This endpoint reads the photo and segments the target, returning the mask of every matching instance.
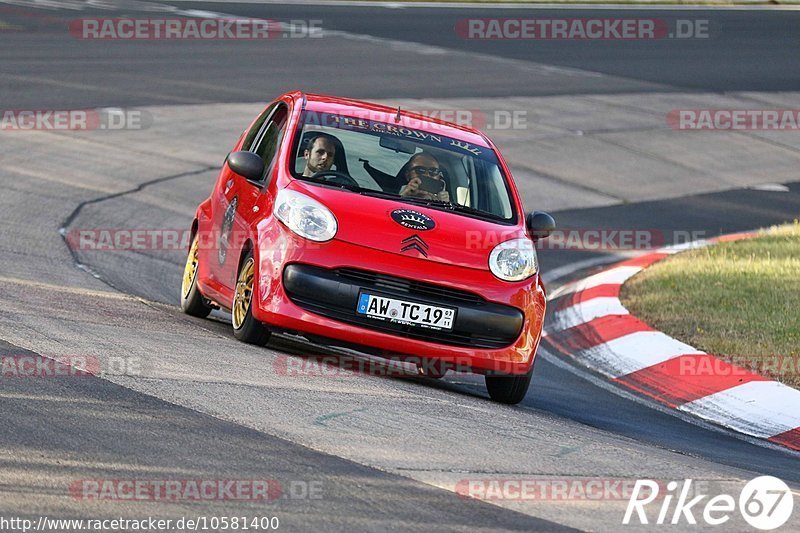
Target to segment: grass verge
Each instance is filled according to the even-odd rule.
[[[756,238],[719,244],[678,254],[654,265],[631,279],[622,287],[621,300],[630,312],[658,330],[701,350],[796,388],[800,388],[800,221],[766,230]]]

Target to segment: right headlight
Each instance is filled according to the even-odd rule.
[[[492,251],[489,258],[490,269],[495,276],[504,281],[520,281],[529,278],[538,272],[538,261],[533,242],[525,237],[506,241],[497,245]]]
[[[305,238],[319,242],[331,240],[336,234],[338,227],[336,219],[331,211],[321,203],[301,193],[287,189],[282,189],[277,193],[273,211],[276,217],[280,220],[293,232]]]

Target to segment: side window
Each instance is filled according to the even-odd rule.
[[[275,112],[264,129],[262,134],[253,151],[265,161],[265,172],[262,181],[266,179],[271,173],[277,158],[277,149],[283,136],[288,116],[288,109],[284,106],[280,106]]]
[[[252,151],[253,145],[266,120],[272,113],[278,104],[274,104],[268,107],[258,118],[248,132],[242,145],[242,150]]]

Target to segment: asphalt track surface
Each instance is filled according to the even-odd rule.
[[[322,500],[282,498],[266,507],[289,530],[557,530],[568,512],[581,529],[616,530],[622,513],[566,505],[517,510],[461,498],[439,487],[453,477],[523,475],[743,479],[766,473],[800,485],[798,456],[752,443],[722,430],[700,426],[619,394],[571,362],[540,354],[530,393],[518,408],[491,405],[479,382],[452,378],[436,384],[417,380],[358,377],[362,400],[350,385],[325,384],[325,390],[291,390],[291,385],[253,384],[243,375],[288,354],[308,354],[316,349],[284,339],[258,351],[235,345],[223,317],[203,322],[182,317],[174,305],[182,267],[180,254],[123,256],[69,254],[56,232],[66,221],[92,228],[136,219],[181,224],[216,177],[211,165],[192,174],[131,168],[130,193],[103,195],[4,171],[4,225],[12,230],[4,236],[3,272],[18,281],[3,280],[0,296],[12,314],[0,321],[0,354],[50,354],[56,345],[79,346],[81,341],[116,354],[138,343],[151,354],[145,365],[160,379],[3,380],[1,413],[2,516],[163,516],[264,514],[265,508],[246,502],[150,503],[74,501],[63,488],[78,478],[267,479],[321,482],[325,488]],[[796,14],[792,12],[708,12],[714,28],[725,28],[712,40],[681,43],[655,42],[582,46],[575,43],[471,43],[452,37],[453,21],[485,12],[460,9],[404,9],[181,3],[180,7],[276,19],[323,19],[325,28],[455,50],[444,62],[428,48],[372,47],[365,61],[363,39],[327,40],[323,54],[314,39],[279,40],[266,49],[254,43],[86,43],[63,36],[63,22],[79,16],[114,16],[138,12],[129,4],[123,10],[45,10],[0,4],[0,19],[28,30],[0,33],[0,90],[4,108],[58,108],[260,101],[294,87],[368,98],[482,96],[644,92],[688,89],[774,91],[798,87]],[[790,183],[786,193],[741,189],[632,204],[557,212],[557,219],[566,227],[626,227],[705,232],[706,237],[795,219],[800,211],[800,183]],[[500,69],[506,59],[602,72],[601,78],[555,69],[539,78],[514,70],[508,78],[483,78],[474,69],[478,53],[482,67]],[[543,251],[542,270],[572,272],[555,285],[585,273],[575,267],[603,256],[587,252]],[[213,368],[215,356],[228,372],[182,381],[176,368]],[[647,16],[703,18],[706,12],[647,11]],[[65,287],[63,292],[29,284],[38,279]],[[53,248],[47,254],[31,252],[25,241]],[[75,267],[75,259],[89,266],[101,282]],[[110,287],[146,301],[116,299]],[[437,447],[438,442],[466,454],[455,458]],[[509,460],[505,462],[482,448],[487,444]],[[32,204],[36,219],[18,203]],[[553,11],[560,16],[577,16],[574,11]],[[530,12],[503,11],[508,18]],[[122,320],[128,328],[112,329]],[[102,177],[102,166],[90,170]]]
[[[265,42],[180,42],[82,41],[69,37],[64,26],[75,18],[135,15],[141,4],[123,0],[104,2],[113,9],[30,9],[28,0],[18,0],[15,5],[0,4],[0,20],[25,30],[0,32],[3,73],[0,83],[5,108],[29,108],[40,104],[66,108],[186,103],[264,101],[287,90],[297,89],[367,98],[486,96],[609,93],[675,90],[736,91],[790,91],[800,86],[800,74],[796,68],[800,11],[624,10],[509,10],[438,8],[403,8],[178,2],[175,7],[278,20],[319,20],[328,32],[344,32],[361,37],[319,46],[319,39],[276,39]],[[576,18],[582,16],[654,18],[673,25],[676,19],[709,21],[709,38],[626,41],[503,40],[477,41],[460,38],[453,29],[459,20],[492,16]],[[549,67],[521,73],[504,67],[508,61]],[[393,47],[372,46],[365,36],[397,42]],[[165,16],[166,11],[156,8],[137,12],[151,17]],[[442,58],[438,49],[461,52]],[[603,79],[580,73],[585,71],[605,74]]]

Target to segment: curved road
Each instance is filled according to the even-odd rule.
[[[4,132],[0,143],[2,198],[0,356],[88,357],[105,371],[101,378],[2,379],[0,516],[101,517],[277,516],[288,530],[475,530],[618,530],[627,502],[613,495],[594,501],[555,496],[548,500],[470,500],[453,493],[467,482],[527,479],[550,483],[572,480],[702,480],[710,494],[738,493],[744,481],[768,473],[800,487],[798,455],[665,413],[542,349],[528,398],[517,407],[489,403],[479,378],[451,375],[439,383],[408,377],[376,377],[348,371],[362,356],[283,337],[260,349],[234,342],[223,313],[201,321],[183,316],[175,306],[183,259],[183,250],[71,251],[60,234],[82,229],[185,228],[198,202],[207,195],[229,146],[264,99],[293,86],[382,100],[400,99],[421,107],[485,105],[489,97],[554,113],[524,132],[495,132],[502,147],[520,160],[515,172],[527,205],[555,209],[558,222],[570,228],[648,228],[670,239],[674,231],[696,231],[708,236],[791,220],[800,212],[800,185],[790,178],[800,152],[790,133],[707,140],[708,148],[735,158],[733,146],[753,147],[758,166],[737,174],[722,161],[708,162],[663,131],[663,115],[648,108],[673,109],[693,100],[735,98],[768,107],[797,105],[796,94],[776,92],[797,87],[793,11],[642,11],[652,17],[710,18],[716,37],[703,42],[571,43],[473,43],[452,36],[457,19],[488,14],[478,8],[369,8],[241,4],[109,2],[103,11],[73,2],[42,8],[22,0],[0,4],[0,21],[16,29],[0,33],[3,73],[0,83],[5,109],[143,106],[155,121],[148,130],[116,132]],[[65,22],[80,17],[146,16],[192,9],[287,20],[320,19],[330,35],[321,39],[278,39],[269,43],[89,42],[74,40],[64,30]],[[284,489],[277,501],[135,501],[78,497],[68,489],[86,479],[213,480],[275,479]],[[552,289],[614,257],[609,253],[546,249],[540,257]],[[298,378],[285,370],[334,353],[341,367]],[[592,16],[593,10],[503,10],[502,16]],[[578,150],[586,152],[598,175],[581,175]],[[630,169],[608,160],[610,149],[631,158]],[[662,188],[665,178],[697,186]],[[541,151],[537,161],[523,159],[530,146]],[[773,181],[788,183],[785,187],[751,188]],[[729,530],[749,530],[735,516]]]

